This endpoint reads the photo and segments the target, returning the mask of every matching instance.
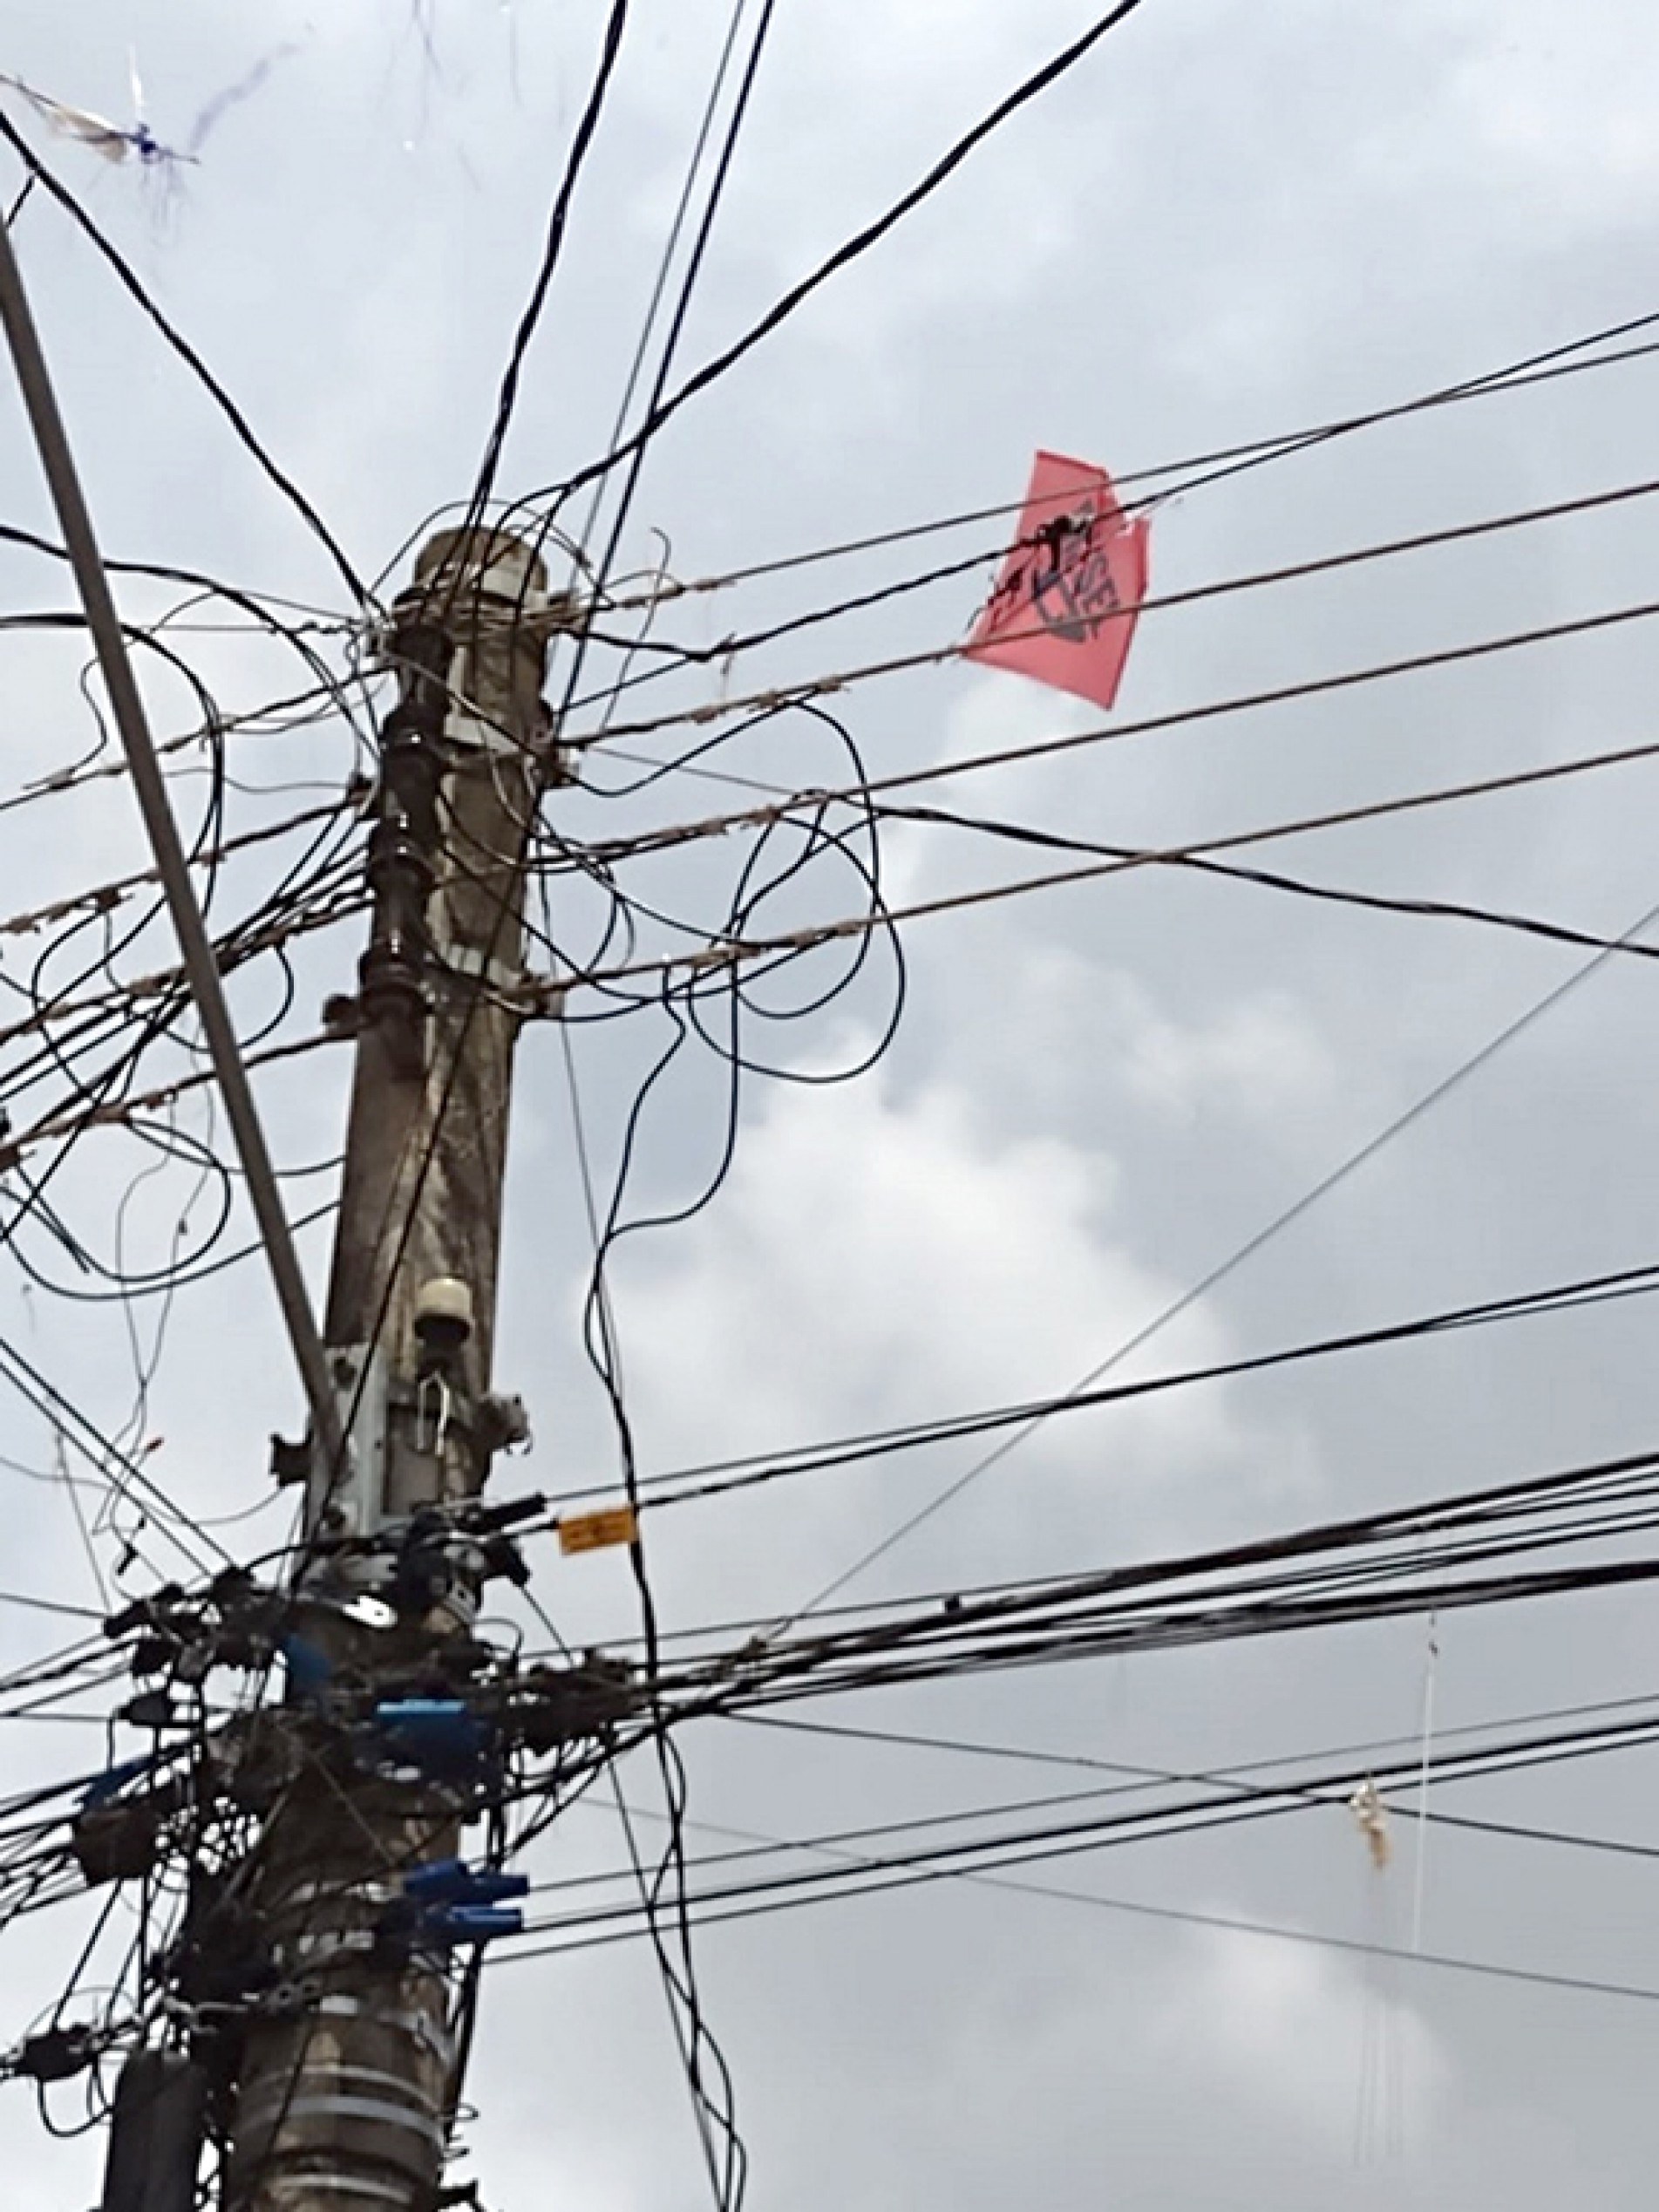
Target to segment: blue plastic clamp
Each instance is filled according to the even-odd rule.
[[[489,1748],[492,1731],[461,1700],[411,1698],[382,1702],[375,1707],[374,1719],[392,1753],[432,1773],[462,1774],[476,1767]]]
[[[483,1905],[527,1895],[529,1885],[528,1875],[489,1869],[473,1869],[458,1857],[424,1863],[408,1870],[403,1877],[404,1894],[419,1902],[435,1905]]]

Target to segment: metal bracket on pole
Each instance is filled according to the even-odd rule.
[[[362,1537],[374,1534],[384,1517],[388,1449],[389,1365],[384,1347],[353,1346],[330,1350],[328,1357],[337,1410],[337,1423],[347,1439],[348,1454],[344,1467],[319,1440],[314,1440],[307,1508],[307,1527],[325,1535]]]

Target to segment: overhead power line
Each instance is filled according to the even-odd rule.
[[[372,599],[346,554],[318,511],[290,476],[275,462],[241,408],[198,351],[169,321],[133,267],[104,235],[76,198],[36,154],[10,119],[0,112],[0,134],[21,160],[33,181],[45,190],[86,238],[163,339],[200,383],[260,470],[297,514],[327,553],[359,607],[370,607]]]
[[[531,498],[567,497],[640,451],[693,398],[727,374],[837,275],[868,253],[947,182],[975,151],[1017,113],[1080,64],[1112,31],[1137,10],[1142,0],[1121,0],[1000,100],[948,149],[913,187],[895,200],[877,219],[859,230],[785,294],[739,337],[655,404],[634,432],[560,485],[545,487]]]
[[[1571,358],[1659,323],[1659,310],[1620,322],[1473,378],[1374,409],[1114,474],[1118,490],[1156,484],[1166,478],[1184,479],[1137,503],[1163,502],[1220,480],[1225,465],[1241,461],[1254,469],[1390,422],[1651,357],[1659,351],[1659,338],[1588,358]],[[803,550],[710,575],[677,582],[616,602],[620,609],[656,605],[663,599],[708,593],[742,582],[986,522],[1019,517],[1025,507],[1023,496]]]
[[[1091,745],[1311,698],[1572,637],[1605,631],[1659,615],[1659,601],[1645,601],[1415,654],[1142,717],[888,773],[871,779],[866,790],[872,794],[1084,748]],[[638,736],[670,727],[695,726],[745,714],[769,718],[781,711],[839,692],[860,676],[887,672],[887,664],[872,664],[865,670],[853,670],[640,721],[613,723],[590,738],[576,732],[568,740],[577,751],[609,736]],[[961,648],[955,646],[921,657],[928,662],[955,657]],[[890,664],[894,668],[915,664],[905,660]]]
[[[1412,554],[1470,542],[1533,525],[1607,510],[1659,493],[1659,480],[1650,479],[1592,493],[1418,533],[1171,591],[1150,594],[1139,603],[1138,614],[1159,613],[1329,575]],[[691,665],[717,662],[724,671],[741,656],[807,629],[886,603],[894,597],[948,581],[1007,556],[1005,543],[951,563],[706,646],[658,646],[657,650],[674,655],[674,664],[621,680],[601,695],[609,700],[623,691],[658,683]],[[773,703],[779,691],[806,697],[846,691],[858,683],[938,665],[962,657],[969,642],[959,636],[945,644],[870,661],[745,696],[721,698],[718,715],[739,714]],[[678,719],[712,718],[716,709],[706,708],[645,722],[609,724],[616,734],[642,734]],[[1040,622],[1026,630],[1000,630],[1004,643],[1047,635]],[[1036,545],[1036,536],[1015,540],[1016,548]],[[588,702],[580,698],[572,703],[576,709]]]
[[[187,979],[187,970],[180,964],[119,982],[82,997],[47,998],[16,1023],[0,1025],[0,1046],[39,1033],[48,1024],[60,1024],[105,1011],[133,1008],[145,1000],[180,995]],[[356,890],[262,926],[241,930],[214,945],[221,971],[228,973],[262,954],[280,949],[293,940],[363,913],[367,901]]]
[[[732,1650],[685,1661],[666,1685],[666,1703],[683,1711],[735,1710],[864,1687],[1343,1624],[1644,1583],[1659,1573],[1646,1544],[1638,1555],[1537,1569],[1508,1564],[1535,1553],[1648,1536],[1659,1526],[1659,1458],[1649,1451],[1197,1552],[930,1599],[806,1636],[775,1630]]]
[[[1368,804],[1176,847],[1140,848],[1100,847],[1109,857],[1071,868],[977,886],[782,932],[740,936],[724,932],[697,951],[670,953],[575,970],[564,983],[565,989],[609,987],[652,977],[679,977],[688,982],[768,959],[891,932],[900,923],[956,913],[1106,878],[1146,867],[1186,867],[1208,854],[1352,824],[1420,807],[1512,789],[1654,756],[1659,744],[1649,744],[1391,800]],[[1470,920],[1594,948],[1598,956],[1628,952],[1643,923],[1608,935],[1578,930],[1542,918],[1445,902],[1397,901],[1338,888],[1302,886],[1282,878],[1273,888],[1296,888],[1331,901]],[[1078,849],[1068,841],[1055,839],[1064,849]],[[1048,841],[1039,831],[1029,841]]]
[[[549,217],[540,264],[501,377],[493,422],[462,527],[476,528],[486,516],[516,404],[524,364],[539,323],[562,251],[573,201],[606,105],[628,20],[629,0],[612,0],[597,69],[568,154]]]
[[[777,936],[739,940],[700,953],[669,955],[574,976],[555,989],[550,977],[530,1011],[561,1012],[563,991],[581,986],[600,987],[654,977],[692,976],[891,931],[895,925],[1108,877],[1145,867],[1188,870],[1326,903],[1410,917],[1464,922],[1567,945],[1622,954],[1640,959],[1659,958],[1659,950],[1625,936],[1612,936],[1520,910],[1490,908],[1470,902],[1367,891],[1216,861],[1204,855],[1222,847],[1257,843],[1467,796],[1507,789],[1659,752],[1656,744],[1546,772],[1489,779],[1476,786],[1344,811],[1335,817],[1212,841],[1200,848],[1132,847],[1074,837],[1025,826],[926,808],[878,810],[884,820],[901,819],[970,830],[1008,841],[1103,856],[1103,862],[982,887]]]
[[[745,1713],[728,1716],[736,1725],[867,1745],[880,1745],[1074,1770],[1119,1773],[1132,1771],[1121,1763],[1085,1753],[867,1725],[774,1714]],[[1486,1736],[1499,1729],[1536,1728],[1546,1723],[1627,1712],[1655,1717],[1656,1696],[1650,1691],[1614,1699],[1601,1699],[1438,1727],[1435,1739],[1439,1745]],[[1414,1752],[1414,1776],[1421,1759],[1422,1730],[1411,1733],[1229,1764],[1221,1773],[1245,1778],[1342,1759],[1365,1767],[1381,1753]],[[1183,1775],[1186,1782],[1200,1777]]]
[[[5,1138],[0,1158],[14,1162],[44,1143],[75,1137],[95,1128],[123,1125],[137,1115],[149,1113],[217,1082],[214,1072],[208,1066],[138,1092],[121,1095],[98,1105],[57,1113]],[[345,1032],[325,1030],[274,1044],[244,1055],[244,1065],[253,1071],[347,1042]]]
[[[1088,846],[1112,857],[1117,865],[1103,875],[1152,865],[1188,866],[1214,854],[1483,796],[1492,795],[1655,758],[1659,752],[1657,739],[1376,800],[1173,845],[1141,848]],[[747,827],[763,828],[790,824],[794,815],[819,807],[827,799],[856,799],[855,786],[830,793],[785,793],[774,804],[630,838],[591,843],[581,849],[591,864],[604,866]],[[1037,842],[1051,841],[1050,832],[938,807],[884,801],[874,809],[880,820],[959,827]]]
[[[196,897],[126,644],[9,236],[0,225],[0,311],[107,690],[225,1106],[235,1136],[278,1299],[317,1435],[339,1445],[339,1418],[319,1336],[211,944]]]
[[[1261,1783],[1224,1773],[1184,1776],[1132,1769],[1140,1779],[786,1838],[731,1829],[740,1848],[702,1853],[690,1866],[705,1885],[696,1894],[704,1905],[813,1888],[841,1874],[929,1862],[969,1879],[976,1866],[1042,1861],[1058,1844],[1059,1855],[1188,1838],[1311,1812],[1335,1813],[1348,1821],[1355,1787],[1368,1783],[1381,1794],[1418,1780],[1421,1751],[1384,1767],[1350,1765],[1333,1773]],[[1547,1739],[1519,1748],[1499,1745],[1454,1755],[1431,1770],[1434,1795],[1458,1785],[1653,1746],[1652,1726],[1643,1731]],[[1438,1803],[1418,1813],[1390,1804],[1385,1809],[1414,1827],[1418,1821],[1475,1835],[1649,1861],[1659,1858],[1659,1845],[1451,1811]],[[629,1921],[633,1905],[601,1902],[563,1911],[526,1928],[527,1935]],[[531,1896],[567,1899],[625,1882],[625,1870],[609,1867],[534,1883]],[[1119,1800],[1184,1785],[1206,1787],[1211,1793],[1121,1807]],[[780,1873],[773,1869],[804,1856],[829,1859],[838,1866]],[[867,1846],[915,1840],[903,1853],[872,1854]]]
[[[1168,1373],[765,1453],[750,1453],[640,1476],[643,1504],[666,1505],[707,1498],[813,1473],[834,1470],[901,1452],[971,1438],[1070,1413],[1143,1399],[1343,1353],[1422,1339],[1502,1322],[1580,1310],[1659,1290],[1659,1263],[1579,1279],[1531,1292],[1444,1310],[1369,1330],[1351,1331]],[[588,1484],[550,1494],[549,1505],[588,1501],[606,1494],[610,1486]]]
[[[31,934],[85,909],[102,914],[124,902],[133,892],[159,883],[159,870],[152,867],[71,892],[44,904],[0,919],[0,935]],[[231,855],[290,834],[295,830],[333,820],[354,809],[352,800],[345,796],[301,810],[283,819],[241,832],[187,856],[192,868],[214,868]]]
[[[1162,1922],[1263,1938],[1363,1957],[1391,1958],[1431,1971],[1450,1971],[1554,1990],[1651,2003],[1659,2002],[1659,1988],[1390,1945],[1233,1916],[1165,1906],[992,1875],[989,1864],[975,1870],[975,1879],[1014,1892]],[[961,1877],[956,1869],[929,1868],[866,1876],[844,1893],[823,1889],[805,1895],[703,1910],[693,1909],[699,1928],[731,1923],[810,1903],[838,1902]],[[585,1934],[578,1932],[554,1942],[500,1947],[491,1956],[487,1966],[496,1968],[639,1939],[645,1932],[643,1926]]]
[[[1611,949],[1596,952],[1485,1039],[1482,1044],[1235,1247],[1079,1378],[1075,1389],[1090,1389],[1255,1256],[1593,977],[1614,956]],[[1000,1462],[1041,1424],[1035,1421],[1018,1429],[973,1464],[819,1590],[792,1617],[797,1619],[840,1590]],[[1621,936],[1635,938],[1659,918],[1659,902],[1635,917]]]

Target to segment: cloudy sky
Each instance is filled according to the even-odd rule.
[[[1659,213],[1659,24],[1635,0],[1152,1],[652,445],[618,565],[684,581],[1014,500],[1046,446],[1123,473],[1398,403],[1659,309],[1647,269]],[[1653,1865],[1639,1857],[1437,1829],[1383,1873],[1340,1808],[1068,1861],[1053,1884],[1095,1902],[958,1882],[709,1930],[704,1989],[737,2084],[756,2209],[1646,2203],[1659,2005],[1509,1983],[1211,1924],[1295,1930],[1659,1990]],[[918,920],[902,1027],[874,1071],[846,1086],[745,1084],[735,1159],[714,1202],[683,1226],[629,1240],[613,1281],[629,1401],[647,1471],[1045,1394],[1075,1383],[1561,983],[1584,950],[1468,922],[1302,899],[1174,868]],[[6,108],[126,256],[368,576],[466,496],[607,11],[594,0],[12,0],[0,64],[37,91],[131,121],[136,52],[146,118],[165,143],[263,60],[193,168],[112,167]],[[1654,1370],[1643,1301],[1079,1414],[1053,1424],[890,1548],[844,1600],[1101,1565],[1635,1450],[1651,1440]],[[1659,982],[1634,956],[1606,962],[1282,1231],[1139,1356],[1139,1372],[1224,1358],[1624,1267],[1652,1257]],[[1656,1646],[1649,1596],[1420,1622],[874,1694],[812,1712],[861,1726],[1191,1772],[1649,1691]],[[962,810],[1117,843],[1166,845],[1635,745],[1651,737],[1652,639],[1641,622],[1336,693],[1125,737],[922,789]],[[717,352],[1096,12],[1080,0],[782,0],[681,345],[682,372]],[[1158,508],[1152,558],[1161,594],[1659,477],[1649,360],[1418,416],[1196,489]],[[1652,597],[1644,500],[1190,606],[1142,620],[1117,711],[1125,722],[1635,604]],[[107,269],[37,194],[18,242],[101,533],[112,554],[351,614],[337,572]],[[708,2197],[667,2014],[643,1946],[490,1977],[471,2161],[490,2211],[680,2212]],[[728,21],[727,0],[637,0],[567,251],[530,357],[498,489],[556,484],[606,446]],[[253,1267],[159,1305],[90,1307],[3,1277],[6,1333],[180,1498],[214,1515],[266,1498],[265,1436],[296,1423],[297,1392]],[[1350,890],[1455,901],[1617,936],[1658,899],[1650,762],[1271,847],[1259,857]],[[616,1460],[603,1400],[581,1355],[578,1309],[590,1250],[568,1068],[550,1027],[526,1040],[517,1102],[498,1375],[537,1419],[532,1484],[607,1480]],[[795,1610],[962,1473],[961,1453],[921,1453],[663,1514],[651,1557],[673,1627]],[[685,1739],[697,1821],[794,1838],[1086,1784],[1060,1769],[731,1724]],[[833,702],[875,775],[1096,728],[1096,711],[1021,681],[950,662],[853,684]],[[679,707],[957,642],[989,564],[659,687]],[[656,634],[696,648],[988,552],[987,524],[751,580],[665,605]],[[127,793],[106,782],[0,814],[10,913],[143,864]],[[1642,1753],[1463,1787],[1458,1810],[1581,1834],[1657,1843]],[[9,634],[2,799],[97,742],[78,642]],[[159,1266],[192,1201],[183,1169],[132,1188],[138,1155],[118,1133],[86,1147],[64,1183],[78,1234]],[[634,1163],[634,1211],[684,1204],[722,1142],[720,1065],[688,1053],[653,1096]],[[356,754],[334,724],[232,738],[232,824],[337,793]],[[12,1548],[0,1581],[97,1605],[92,1569],[63,1490],[0,1472]],[[575,1092],[602,1185],[658,1018],[572,1030]],[[901,827],[887,845],[888,886],[917,902],[1045,864],[959,830]],[[339,1146],[346,1067],[324,1054],[265,1080],[273,1143],[286,1166],[327,1162]],[[891,970],[755,1041],[795,1072],[857,1062],[888,1011]],[[786,790],[841,779],[846,756],[821,723],[764,722],[704,766]],[[615,835],[745,803],[743,788],[674,774],[631,798],[555,798],[578,835]],[[621,1555],[538,1561],[538,1592],[573,1640],[634,1624]],[[44,2212],[92,2191],[98,2147],[8,2125],[13,2202]],[[191,634],[187,657],[236,712],[292,688],[288,664],[248,639]],[[72,1916],[9,1934],[9,2040],[60,1977]],[[717,919],[741,855],[641,867],[637,893]],[[619,1862],[615,1808],[583,1806],[538,1850],[543,1877]],[[32,453],[0,391],[0,521],[49,527]],[[326,933],[301,961],[295,1033],[350,983],[357,923]],[[14,1728],[7,1775],[86,1763],[88,1731]],[[856,883],[831,871],[772,910],[779,927],[854,910]],[[21,553],[4,561],[8,609],[67,603],[62,578]],[[0,1405],[0,1453],[49,1470],[52,1442],[21,1403]],[[0,1621],[8,1661],[45,1650],[59,1623]],[[189,726],[176,677],[146,670],[164,733]],[[275,985],[238,986],[249,1025],[276,1011]],[[595,917],[575,896],[556,918],[573,943]]]

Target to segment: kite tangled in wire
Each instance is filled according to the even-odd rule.
[[[145,97],[135,63],[130,66],[134,124],[125,128],[92,112],[64,103],[39,91],[16,75],[0,71],[0,84],[20,95],[54,131],[92,149],[109,161],[122,162],[133,153],[145,167],[198,163],[202,145],[227,111],[260,89],[275,65],[296,50],[287,44],[266,55],[244,76],[216,95],[201,112],[182,148],[164,144],[144,119]]]

